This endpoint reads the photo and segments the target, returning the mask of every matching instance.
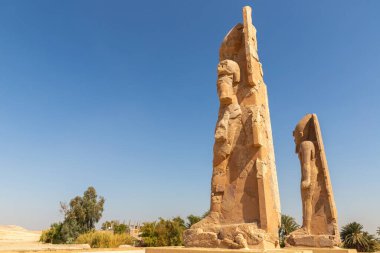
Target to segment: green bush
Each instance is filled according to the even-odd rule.
[[[132,237],[129,235],[125,233],[121,234],[113,234],[112,232],[108,231],[92,231],[94,232],[90,232],[83,234],[82,234],[76,239],[75,243],[82,244],[89,244],[91,248],[116,248],[123,244],[133,245],[134,241]]]
[[[69,244],[74,242],[77,237],[79,236],[80,232],[80,228],[75,221],[76,220],[65,220],[64,222],[54,223],[51,226],[48,230],[44,230],[41,235],[40,237],[40,241],[46,243],[58,244],[67,243]]]
[[[42,231],[42,233],[40,237],[40,241],[46,243],[55,243],[53,244],[63,243],[63,241],[61,233],[62,227],[62,223],[53,223],[48,230],[46,230]]]
[[[186,228],[184,220],[179,217],[177,217],[170,220],[166,220],[160,217],[158,222],[150,222],[144,223],[141,229],[141,235],[142,239],[141,242],[141,246],[157,247],[160,246],[179,246],[183,245],[183,238],[182,236],[183,232]]]
[[[127,225],[123,223],[121,223],[119,224],[114,226],[113,230],[114,234],[123,234],[129,232],[129,229]]]

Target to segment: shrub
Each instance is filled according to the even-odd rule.
[[[171,220],[166,220],[160,217],[158,222],[150,222],[144,223],[141,229],[141,235],[142,239],[141,244],[143,246],[155,247],[162,246],[179,246],[183,245],[183,238],[182,236],[183,232],[186,228],[184,220],[179,217],[176,217]]]
[[[113,234],[112,232],[108,231],[92,231],[94,232],[90,232],[83,234],[82,234],[77,238],[75,242],[81,244],[89,244],[91,248],[115,248],[125,244],[132,245],[133,245],[134,241],[134,240],[130,235],[123,233],[125,234]]]
[[[42,231],[42,233],[40,237],[40,242],[49,243],[55,243],[53,244],[63,243],[63,240],[61,234],[62,227],[62,223],[53,223],[48,230],[46,230]]]
[[[113,230],[114,234],[124,234],[128,232],[129,232],[129,228],[126,224],[122,223],[119,224],[114,226]]]

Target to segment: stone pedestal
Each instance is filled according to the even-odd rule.
[[[288,247],[296,246],[297,247],[302,247],[329,248],[333,248],[336,244],[337,240],[334,236],[328,235],[310,235],[304,234],[306,235],[298,234],[292,234],[288,237],[287,237],[285,242]]]
[[[203,226],[200,228],[189,229],[184,232],[184,244],[188,247],[198,247],[201,245],[206,248],[220,248],[239,249],[243,248],[258,249],[273,249],[277,246],[277,238],[272,236],[265,231],[258,228],[256,223],[243,223],[239,224],[217,225]]]
[[[240,250],[232,249],[210,248],[195,248],[173,247],[158,247],[156,248],[146,248],[146,253],[356,253],[358,252],[354,249],[328,248],[294,248],[272,249],[267,250],[253,249],[238,249]]]

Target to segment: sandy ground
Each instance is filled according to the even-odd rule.
[[[0,253],[10,252],[14,253],[16,252],[20,252],[24,253],[31,252],[43,251],[45,253],[51,252],[58,253],[71,253],[76,252],[87,253],[98,252],[96,253],[114,252],[123,253],[121,252],[132,253],[143,253],[146,251],[143,249],[132,248],[106,249],[89,249],[89,245],[63,245],[43,244],[38,242],[42,231],[31,231],[21,227],[12,225],[4,226],[0,225]]]

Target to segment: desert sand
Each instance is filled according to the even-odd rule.
[[[51,252],[59,253],[76,252],[108,252],[112,251],[134,253],[142,253],[146,251],[143,249],[135,249],[137,248],[125,249],[120,248],[118,249],[90,249],[89,245],[85,244],[57,245],[40,243],[39,240],[42,231],[34,231],[28,230],[22,227],[13,225],[0,225],[0,253],[11,252],[21,252],[25,253],[30,252],[43,251],[44,253]]]

